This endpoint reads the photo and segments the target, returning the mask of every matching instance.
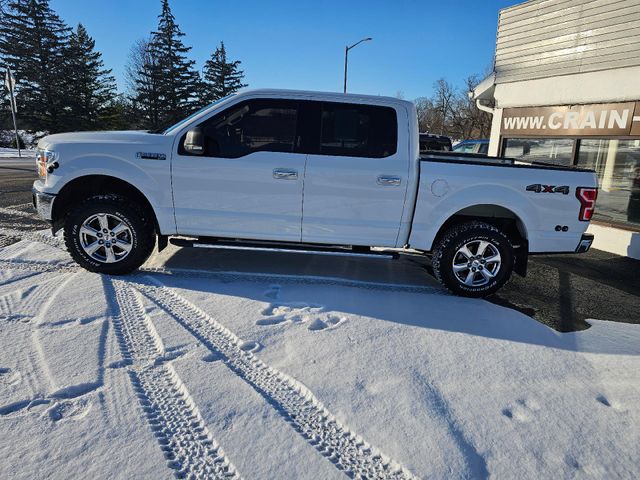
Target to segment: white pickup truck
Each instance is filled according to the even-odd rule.
[[[33,185],[34,205],[41,217],[51,221],[54,233],[63,227],[66,245],[73,258],[88,271],[122,275],[139,267],[153,251],[157,237],[159,250],[171,242],[182,245],[248,245],[335,252],[374,253],[370,247],[416,250],[431,254],[435,276],[452,292],[466,296],[485,297],[500,288],[514,271],[524,276],[529,253],[587,252],[594,238],[585,232],[594,210],[598,184],[593,171],[534,164],[523,165],[510,160],[474,155],[442,154],[420,155],[416,111],[412,103],[394,98],[299,91],[255,90],[226,97],[162,132],[95,132],[58,134],[45,137],[38,144],[37,165],[40,177]]]

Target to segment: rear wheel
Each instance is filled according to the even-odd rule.
[[[115,275],[128,273],[140,267],[152,252],[155,243],[154,231],[142,211],[129,203],[123,197],[109,196],[97,196],[88,199],[70,211],[65,220],[64,229],[65,243],[73,259],[81,266],[90,271]]]
[[[455,226],[449,230],[437,241],[433,251],[432,263],[436,278],[453,293],[463,296],[474,297],[485,297],[499,290],[510,278],[514,264],[514,253],[513,248],[507,236],[495,227],[486,223],[475,221]]]

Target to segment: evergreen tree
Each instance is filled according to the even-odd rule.
[[[193,112],[197,106],[197,96],[201,82],[198,72],[193,69],[194,61],[188,59],[186,55],[191,49],[183,44],[181,37],[185,36],[180,30],[171,11],[168,0],[162,0],[162,11],[159,17],[158,31],[153,32],[148,47],[147,57],[142,67],[139,71],[135,101],[146,114],[148,126],[155,129],[175,123]]]
[[[121,94],[118,94],[112,99],[106,105],[100,116],[100,128],[108,130],[124,130],[131,129],[135,122],[133,122],[129,115],[130,109],[130,103],[126,96]]]
[[[54,132],[63,130],[64,126],[59,122],[68,99],[64,82],[64,56],[69,39],[70,30],[50,7],[48,0],[15,0],[9,4],[9,8],[4,12],[0,24],[0,56],[3,62],[12,69],[17,81],[16,87],[18,114],[24,128]]]
[[[66,58],[64,67],[66,72],[65,79],[66,85],[69,90],[69,103],[65,111],[68,115],[63,121],[67,130],[92,130],[110,127],[114,120],[113,116],[117,114],[115,106],[116,90],[115,80],[110,70],[105,69],[100,53],[95,50],[95,42],[88,34],[84,26],[79,24],[76,31],[71,34],[66,52]]]
[[[204,66],[204,97],[207,102],[212,102],[235,92],[248,85],[241,83],[245,73],[239,69],[240,61],[228,61],[224,44],[224,42],[221,42]]]

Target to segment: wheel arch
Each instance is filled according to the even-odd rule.
[[[511,232],[503,230],[513,243],[528,239],[528,235],[524,221],[515,212],[505,207],[494,204],[477,204],[460,209],[451,215],[440,227],[434,238],[434,242],[437,241],[442,234],[453,226],[462,223],[473,220],[483,221],[496,227],[502,229],[505,225],[509,226],[513,229]]]
[[[435,245],[446,232],[455,226],[472,221],[481,221],[491,225],[497,228],[507,236],[514,247],[515,261],[514,271],[522,276],[526,275],[528,252],[528,234],[526,225],[522,218],[512,210],[503,206],[494,204],[477,204],[460,209],[454,213],[441,225],[434,238],[433,245]]]
[[[151,221],[155,231],[159,234],[160,230],[157,216],[151,204],[145,195],[136,187],[127,181],[108,175],[93,174],[77,177],[65,184],[56,196],[52,211],[52,227],[54,232],[58,231],[63,225],[65,216],[73,206],[91,197],[99,195],[116,195],[124,197],[135,203]]]

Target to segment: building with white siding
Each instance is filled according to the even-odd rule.
[[[500,11],[493,73],[474,90],[473,95],[479,107],[492,113],[493,117],[489,154],[506,156],[529,160],[592,168],[598,173],[600,188],[597,207],[592,228],[597,237],[594,247],[640,259],[640,0],[531,0]]]

